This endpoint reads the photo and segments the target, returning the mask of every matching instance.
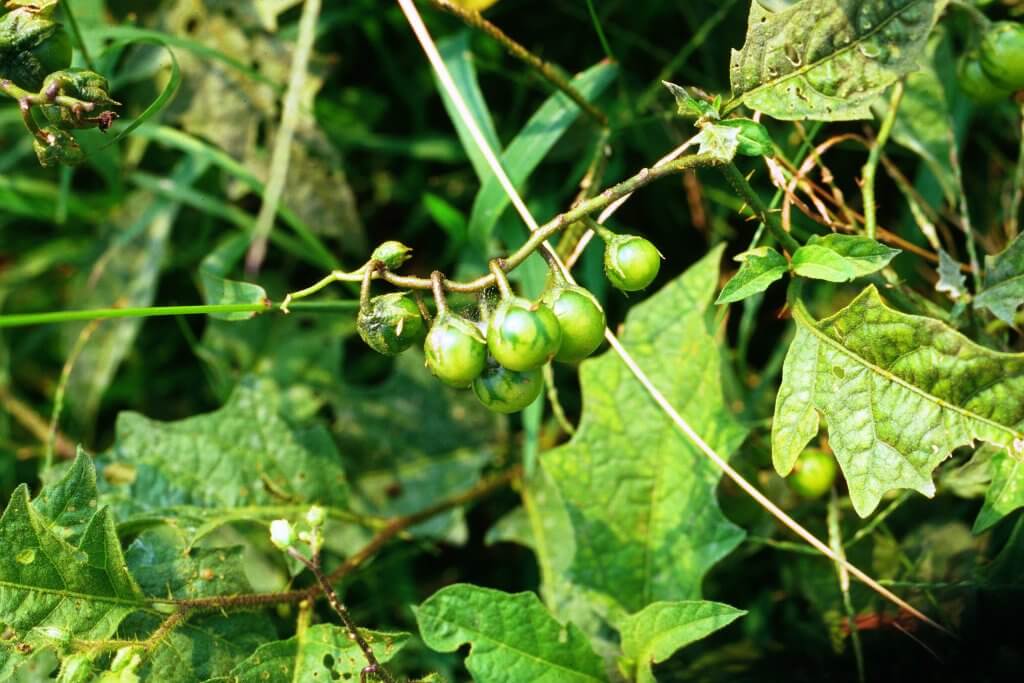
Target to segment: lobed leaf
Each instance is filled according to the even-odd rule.
[[[622,667],[628,679],[640,683],[656,683],[651,666],[664,661],[679,649],[705,637],[747,613],[725,604],[707,601],[653,602],[639,612],[628,617],[618,624],[623,654]]]
[[[575,533],[576,549],[570,576],[576,585],[607,596],[628,612],[638,611],[653,601],[699,598],[704,573],[738,544],[744,533],[725,518],[716,501],[716,486],[722,474],[674,426],[614,354],[608,353],[581,364],[581,381],[584,405],[580,426],[569,443],[541,456],[542,465],[550,474],[569,511]],[[694,429],[720,454],[729,455],[742,441],[746,433],[730,413],[722,395],[719,349],[705,322],[705,313],[718,280],[719,247],[646,301],[631,307],[621,338],[623,344]]]
[[[957,447],[979,440],[1024,451],[1024,438],[1020,431],[1024,418],[1024,354],[1000,353],[981,347],[937,320],[900,313],[886,306],[872,285],[841,311],[822,321],[814,321],[801,304],[793,309],[798,330],[785,360],[772,429],[773,463],[781,476],[789,473],[802,449],[817,434],[820,416],[827,422],[831,445],[846,478],[854,508],[862,517],[874,510],[884,493],[897,488],[911,488],[931,497],[935,491],[930,472]]]
[[[916,70],[930,32],[946,4],[946,0],[803,0],[788,8],[772,11],[755,2],[751,3],[746,40],[741,50],[732,50],[730,76],[734,99],[725,107],[728,112],[741,104],[779,119],[790,120],[808,119],[833,121],[870,118],[870,104],[884,89],[909,72]]]
[[[562,625],[551,616],[534,593],[527,592],[511,594],[467,584],[456,584],[440,590],[414,610],[423,640],[432,649],[442,652],[453,652],[466,642],[472,647],[464,664],[477,683],[519,683],[524,680],[539,683],[582,683],[606,681],[601,660],[593,651],[582,632],[573,624]]]

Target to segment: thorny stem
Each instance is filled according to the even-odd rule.
[[[480,30],[501,44],[511,55],[524,62],[537,72],[543,79],[570,98],[577,106],[602,127],[606,127],[608,122],[606,115],[586,99],[554,66],[540,58],[506,34],[498,27],[483,17],[478,11],[464,8],[448,0],[429,0],[431,5],[456,16],[470,27]]]
[[[380,664],[375,655],[372,648],[361,633],[344,604],[339,598],[333,587],[320,567],[320,557],[319,552],[314,552],[311,558],[306,557],[293,547],[287,547],[288,554],[309,569],[316,579],[331,608],[338,614],[345,628],[348,638],[357,644],[368,664],[361,674],[373,672],[389,683],[394,683],[394,679],[386,669]]]
[[[871,148],[868,160],[862,168],[862,192],[864,207],[864,224],[866,236],[871,239],[875,239],[877,230],[877,223],[875,193],[875,176],[882,152],[890,135],[904,92],[904,86],[903,81],[897,81],[889,101],[888,110],[881,124],[875,143]]]
[[[778,216],[763,201],[734,163],[731,162],[720,167],[727,180],[734,189],[747,203],[751,208],[761,219],[778,242],[792,255],[800,247],[799,243],[783,228]]]

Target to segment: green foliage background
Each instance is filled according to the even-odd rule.
[[[609,153],[595,191],[631,177],[698,132],[676,109],[712,112],[708,101],[676,101],[663,79],[720,95],[722,112],[762,111],[777,161],[737,156],[736,166],[766,202],[811,146],[826,143],[807,178],[821,189],[780,213],[800,249],[775,244],[747,203],[715,168],[672,175],[642,187],[608,225],[650,238],[666,257],[655,285],[629,298],[608,287],[596,239],[573,272],[603,303],[611,327],[675,408],[717,452],[796,520],[959,637],[953,639],[910,617],[856,581],[846,590],[837,566],[790,535],[684,438],[610,350],[577,366],[554,365],[553,381],[569,430],[546,396],[518,416],[495,416],[466,392],[445,388],[428,374],[418,348],[391,360],[368,351],[355,333],[356,288],[339,283],[319,296],[327,305],[280,313],[151,317],[4,327],[3,318],[28,313],[284,299],[334,268],[355,269],[382,240],[400,239],[415,250],[402,272],[477,277],[489,258],[516,250],[526,232],[432,73],[396,4],[371,0],[324,3],[300,105],[282,201],[261,269],[246,273],[242,261],[260,212],[302,9],[302,0],[77,0],[71,5],[88,51],[137,129],[113,146],[96,130],[77,133],[89,159],[78,168],[40,169],[14,102],[0,100],[0,584],[0,680],[209,681],[352,679],[366,665],[324,601],[301,604],[316,582],[270,544],[266,526],[276,518],[301,522],[313,502],[326,509],[324,566],[383,664],[403,680],[612,681],[925,680],[1016,681],[1024,658],[1017,633],[1024,581],[1024,341],[1024,240],[1018,238],[1022,111],[1013,101],[977,107],[957,88],[954,59],[974,41],[976,19],[958,3],[918,0],[859,2],[501,0],[484,16],[560,72],[609,122],[603,127],[483,32],[426,2],[418,3],[464,97],[535,215],[544,222],[570,207],[596,154]],[[819,500],[800,499],[784,482],[806,446],[834,453],[842,472],[832,493]],[[905,88],[874,181],[879,241],[865,237],[860,180],[897,81]],[[530,297],[544,289],[545,263],[532,255],[511,278]],[[389,523],[453,500],[361,558]],[[735,129],[711,126],[703,144],[736,152]],[[986,10],[994,18],[1018,17],[1024,6],[1008,0]],[[827,24],[853,42],[813,41]],[[452,296],[452,307],[470,312],[473,300]]]

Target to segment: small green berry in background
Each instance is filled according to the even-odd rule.
[[[0,540],[0,681],[213,683],[227,681],[473,682],[1018,680],[1024,659],[1017,634],[1024,576],[1024,10],[1011,0],[725,0],[721,3],[481,1],[0,0]]]

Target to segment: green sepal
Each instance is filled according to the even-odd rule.
[[[739,129],[738,142],[736,153],[741,155],[755,157],[768,156],[774,156],[774,144],[765,126],[761,123],[748,118],[733,118],[721,121],[717,125],[735,128]]]

